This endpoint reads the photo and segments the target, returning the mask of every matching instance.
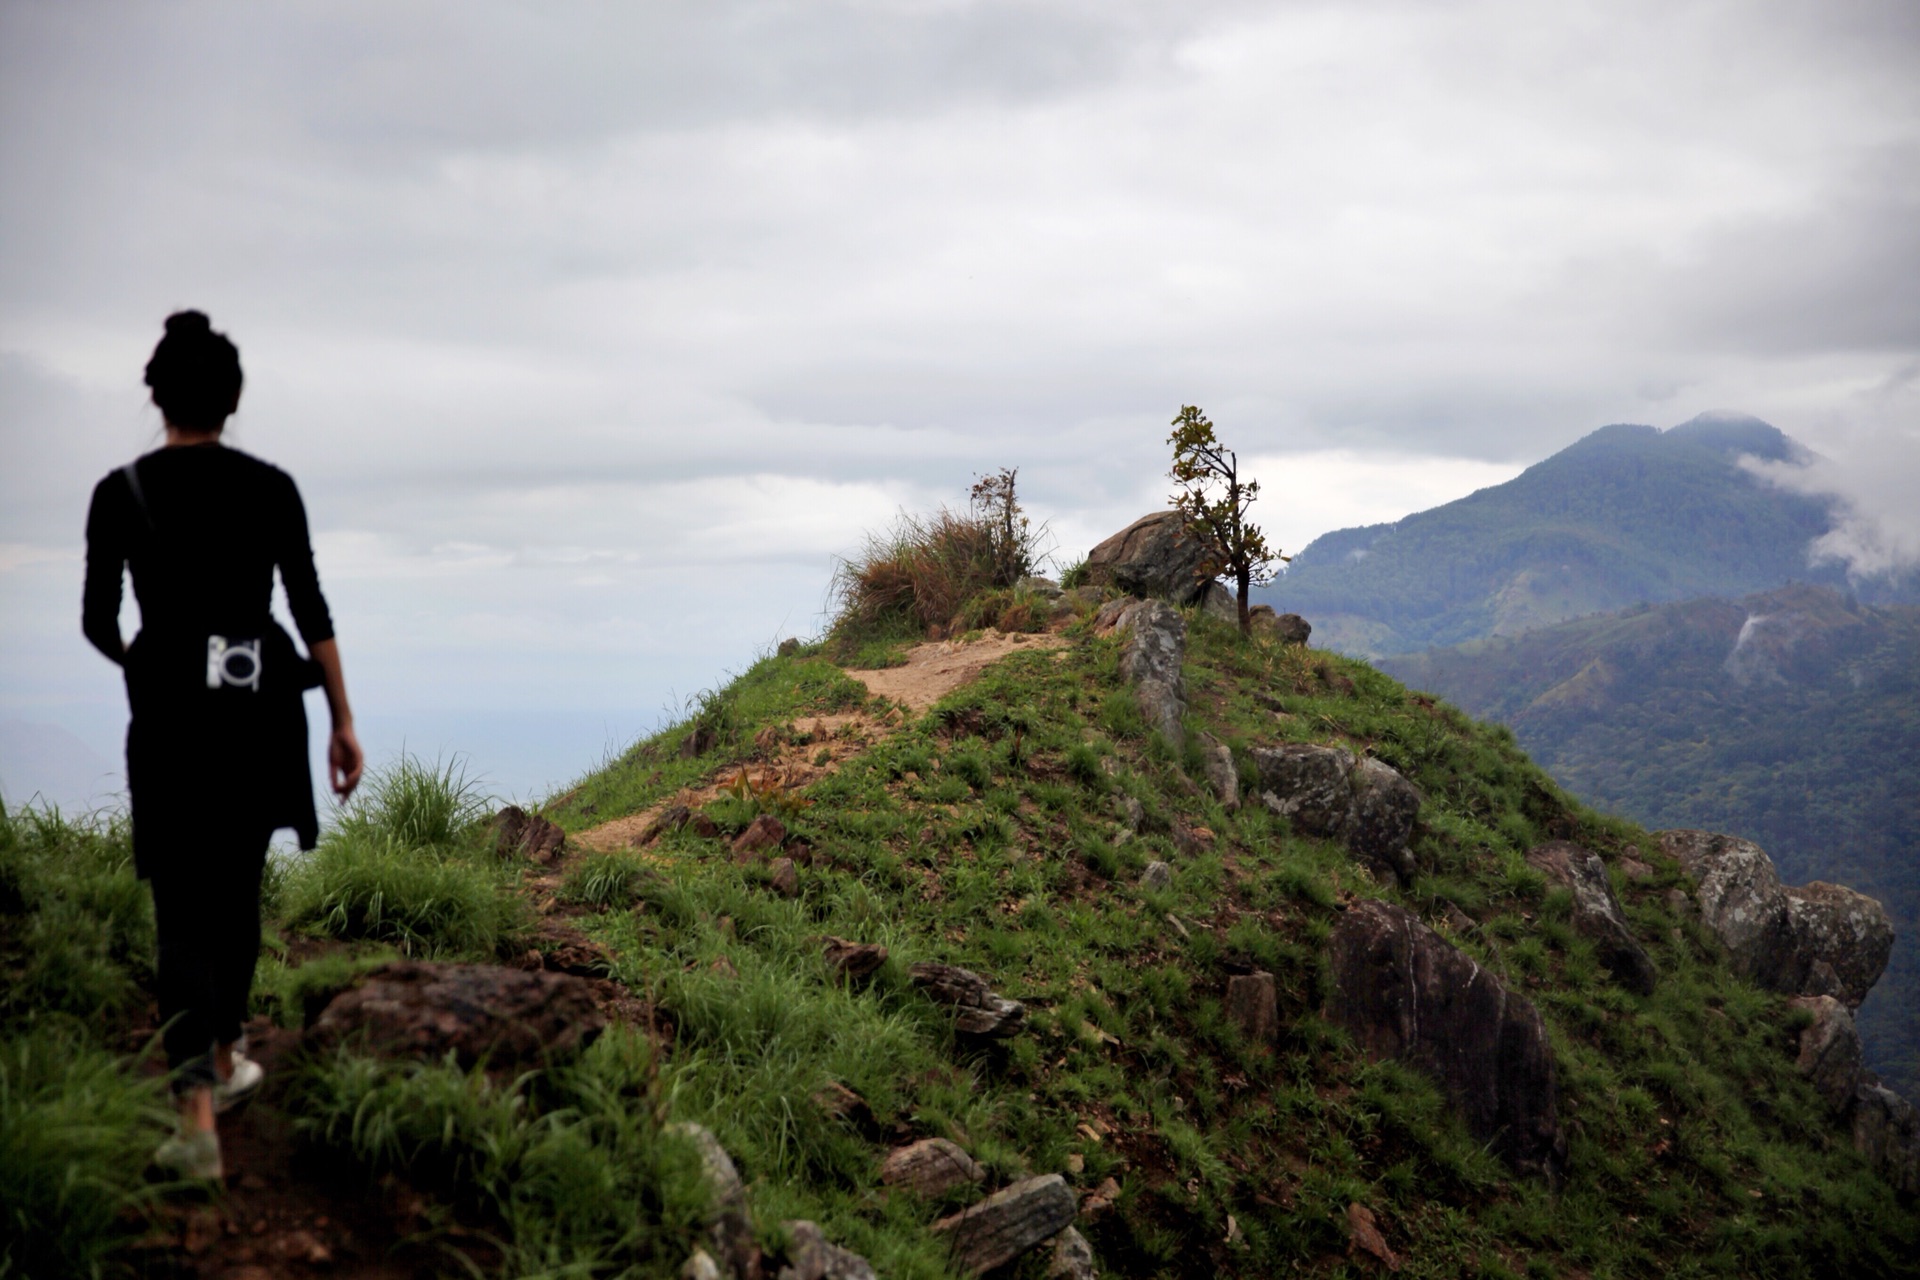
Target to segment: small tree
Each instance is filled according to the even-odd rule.
[[[1170,499],[1185,518],[1188,528],[1209,547],[1211,576],[1230,577],[1236,587],[1239,625],[1243,634],[1250,632],[1249,587],[1273,580],[1275,563],[1291,559],[1268,547],[1263,532],[1245,517],[1260,488],[1257,480],[1242,481],[1238,475],[1236,453],[1220,444],[1209,421],[1196,406],[1183,406],[1172,424],[1175,428],[1167,441],[1175,448],[1170,477],[1180,486]]]
[[[998,472],[979,478],[970,491],[971,505],[988,530],[992,565],[993,586],[1011,587],[1033,570],[1034,537],[1016,496],[1017,469],[1002,468]]]

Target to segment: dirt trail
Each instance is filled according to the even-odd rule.
[[[799,789],[833,773],[846,760],[885,739],[910,718],[923,713],[949,693],[978,677],[988,666],[1015,652],[1059,650],[1070,642],[1059,634],[1008,634],[990,630],[974,642],[927,642],[909,649],[904,665],[874,670],[846,670],[872,693],[907,708],[908,718],[893,712],[881,717],[864,712],[797,717],[790,735],[763,735],[757,746],[761,759],[743,766],[728,766],[693,787],[685,788],[637,813],[609,821],[576,835],[571,842],[603,853],[628,849],[664,811],[677,804],[697,809],[723,792],[742,767],[754,781],[778,780],[787,789]]]

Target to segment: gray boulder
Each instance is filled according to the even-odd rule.
[[[1650,957],[1631,930],[1600,858],[1592,852],[1571,842],[1555,841],[1537,847],[1526,855],[1527,862],[1557,884],[1570,890],[1573,896],[1573,922],[1575,930],[1593,942],[1601,960],[1620,984],[1642,995],[1652,994],[1657,974]]]
[[[724,1274],[738,1276],[758,1271],[759,1253],[747,1207],[746,1188],[732,1159],[713,1132],[698,1123],[682,1122],[667,1125],[662,1132],[687,1142],[697,1152],[710,1194],[708,1239]]]
[[[1846,1006],[1832,995],[1797,997],[1789,1003],[1812,1014],[1812,1020],[1800,1035],[1796,1064],[1797,1071],[1810,1080],[1835,1115],[1845,1115],[1854,1105],[1856,1092],[1863,1081],[1862,1047],[1852,1015]]]
[[[1090,1244],[1076,1228],[1069,1226],[1056,1237],[1045,1274],[1048,1280],[1097,1280],[1098,1272]]]
[[[1304,645],[1308,643],[1312,628],[1308,622],[1297,613],[1278,614],[1271,606],[1259,605],[1249,609],[1250,626],[1255,633],[1272,637],[1283,643]]]
[[[881,1183],[891,1187],[899,1187],[929,1199],[936,1198],[958,1187],[983,1180],[987,1172],[954,1142],[940,1138],[927,1138],[892,1151],[882,1164]]]
[[[1410,846],[1420,802],[1419,791],[1392,767],[1372,758],[1358,758],[1343,748],[1289,742],[1272,748],[1256,748],[1251,754],[1258,769],[1263,803],[1306,833],[1344,841],[1353,852],[1379,870],[1410,884],[1416,870]]]
[[[1920,1195],[1920,1114],[1913,1105],[1892,1091],[1876,1083],[1864,1083],[1856,1090],[1853,1120],[1854,1145],[1896,1190],[1909,1195]]]
[[[1000,1267],[1059,1234],[1073,1223],[1078,1211],[1076,1198],[1059,1173],[1019,1181],[954,1216],[937,1221],[930,1230],[947,1237],[953,1269],[975,1275]]]
[[[1027,1012],[1021,1002],[1000,995],[979,975],[959,967],[933,962],[921,962],[909,966],[909,976],[914,985],[935,1001],[953,1008],[956,1017],[955,1028],[962,1033],[993,1038],[1004,1038],[1016,1034],[1024,1024]]]
[[[1094,547],[1087,558],[1086,572],[1089,583],[1111,587],[1134,594],[1170,600],[1182,604],[1190,603],[1211,579],[1210,549],[1187,529],[1184,517],[1177,511],[1163,511],[1144,516]]]
[[[1183,741],[1182,719],[1186,709],[1184,680],[1182,673],[1186,634],[1186,622],[1177,611],[1157,599],[1136,605],[1120,615],[1114,629],[1124,636],[1120,661],[1121,676],[1134,687],[1136,699],[1149,726],[1160,733],[1177,748]]]
[[[1556,1065],[1544,1022],[1535,1007],[1403,909],[1374,899],[1353,903],[1328,939],[1333,990],[1329,1013],[1371,1058],[1403,1060],[1432,1077],[1473,1134],[1520,1172],[1558,1182],[1565,1170],[1566,1138],[1559,1122]]]
[[[1756,844],[1736,837],[1696,830],[1672,830],[1656,834],[1663,849],[1676,858],[1693,881],[1701,919],[1725,944],[1736,971],[1761,987],[1789,994],[1831,994],[1856,1009],[1885,968],[1894,938],[1891,922],[1878,902],[1848,888],[1818,882],[1798,887],[1782,886],[1772,860]]]
[[[1239,778],[1231,749],[1210,735],[1202,734],[1200,740],[1205,778],[1226,810],[1230,812],[1239,808]]]
[[[790,1220],[783,1223],[788,1237],[787,1263],[776,1272],[776,1280],[877,1280],[877,1273],[864,1257],[828,1241],[817,1224],[806,1220]]]
[[[1217,580],[1210,580],[1201,587],[1192,601],[1204,612],[1229,622],[1238,623],[1238,605],[1236,595]]]

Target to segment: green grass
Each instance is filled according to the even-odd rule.
[[[1117,643],[1083,636],[1064,652],[1016,654],[809,787],[786,821],[815,851],[791,899],[690,828],[665,835],[646,855],[575,854],[557,891],[571,924],[604,949],[612,971],[673,1030],[668,1048],[612,1031],[576,1065],[505,1080],[443,1066],[331,1058],[313,1067],[303,1125],[309,1141],[372,1177],[398,1172],[431,1196],[449,1249],[455,1223],[503,1241],[500,1275],[668,1276],[698,1237],[699,1192],[668,1122],[708,1124],[740,1164],[762,1242],[776,1244],[782,1219],[808,1217],[891,1276],[949,1275],[930,1223],[979,1192],[928,1204],[881,1189],[877,1168],[888,1147],[922,1136],[951,1138],[989,1169],[989,1185],[1057,1171],[1082,1191],[1114,1178],[1117,1207],[1084,1227],[1108,1275],[1353,1273],[1344,1215],[1355,1201],[1375,1211],[1407,1275],[1786,1276],[1914,1274],[1920,1239],[1912,1212],[1863,1166],[1795,1071],[1783,1001],[1737,981],[1705,933],[1669,913],[1662,896],[1679,874],[1637,829],[1574,804],[1502,734],[1413,695],[1361,664],[1239,636],[1230,624],[1190,619],[1190,724],[1225,741],[1250,777],[1249,751],[1280,739],[1338,742],[1401,768],[1425,795],[1413,886],[1382,884],[1335,843],[1303,835],[1256,803],[1228,813],[1193,776],[1192,761],[1146,733],[1117,679]],[[1539,1008],[1554,1041],[1571,1156],[1562,1190],[1517,1178],[1466,1134],[1431,1081],[1395,1063],[1367,1063],[1325,1016],[1327,935],[1353,896],[1389,897],[1437,922],[1453,906],[1474,917],[1455,943]],[[255,998],[284,1021],[391,948],[480,956],[513,934],[523,891],[458,804],[446,770],[424,770],[414,799],[373,805],[285,875],[276,927],[350,938],[344,949],[300,966],[265,964]],[[633,812],[750,757],[756,731],[862,703],[863,691],[816,654],[766,658],[675,725],[597,768],[547,809],[573,831]],[[1662,975],[1650,999],[1614,987],[1523,852],[1547,836],[1586,842],[1609,860],[1634,843],[1656,864],[1654,881],[1620,883],[1627,910]],[[1029,1005],[1026,1029],[1003,1043],[969,1043],[907,977],[920,959],[962,964]],[[1249,963],[1275,974],[1282,1028],[1274,1044],[1248,1044],[1222,1007],[1227,974]],[[824,963],[824,934],[884,944],[892,957],[867,984],[845,983]],[[137,968],[137,920],[104,891],[91,899],[109,922],[86,953]],[[709,807],[724,830],[750,817],[751,803],[727,796]],[[1170,887],[1142,892],[1139,871],[1156,858],[1174,866]],[[1212,847],[1182,852],[1175,823],[1212,830]],[[85,873],[115,883],[110,837]],[[862,1100],[850,1113],[825,1105],[837,1085]],[[708,749],[688,758],[679,744],[704,726]],[[0,867],[37,866],[0,846]]]

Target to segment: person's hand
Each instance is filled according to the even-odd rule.
[[[361,779],[364,767],[364,754],[351,725],[334,728],[329,742],[328,755],[331,786],[341,802],[345,802],[352,794]]]

